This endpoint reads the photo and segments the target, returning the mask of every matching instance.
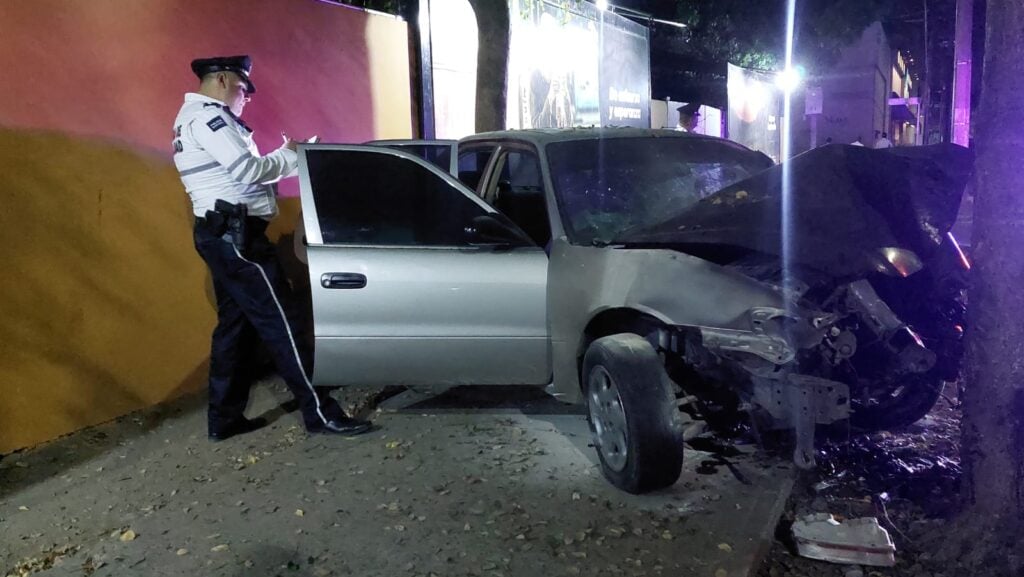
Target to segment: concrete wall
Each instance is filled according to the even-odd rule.
[[[263,150],[278,146],[282,129],[297,137],[317,133],[326,141],[356,142],[377,138],[405,138],[412,132],[406,23],[313,0],[94,0],[86,1],[0,2],[0,79],[0,181],[4,194],[0,218],[0,311],[0,453],[32,445],[205,386],[210,333],[215,318],[208,272],[192,247],[189,204],[171,162],[171,125],[184,93],[198,86],[188,64],[195,57],[247,53],[254,57],[253,79],[259,89],[245,113]],[[273,235],[286,234],[296,221],[297,199],[285,199]],[[294,183],[283,192],[295,194]]]
[[[849,143],[860,135],[867,146],[873,145],[875,130],[884,131],[887,124],[888,98],[891,82],[891,52],[881,24],[875,23],[864,31],[858,41],[843,51],[837,64],[827,74],[807,80],[822,87],[822,113],[817,120],[817,144],[821,146],[829,136],[837,143]],[[804,116],[804,100],[798,97],[794,104],[794,150],[799,152],[810,146],[810,120]]]

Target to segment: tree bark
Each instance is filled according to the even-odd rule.
[[[508,0],[470,0],[476,16],[478,29],[478,58],[476,84],[476,101],[475,124],[477,132],[500,130],[505,129],[505,122],[507,95],[507,83],[510,37],[510,12]]]
[[[972,249],[974,261],[969,299],[966,383],[963,398],[962,453],[964,469],[964,496],[968,514],[974,519],[992,521],[994,516],[1018,524],[1024,517],[1024,177],[1021,170],[1024,152],[1024,45],[1019,35],[1024,28],[1024,4],[1017,0],[988,0],[984,72],[976,128],[976,195]]]

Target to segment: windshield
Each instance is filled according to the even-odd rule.
[[[562,219],[570,241],[576,244],[605,244],[613,242],[629,242],[622,234],[632,229],[647,228],[670,218],[701,199],[772,165],[768,157],[729,142],[702,138],[652,136],[639,138],[610,138],[568,141],[549,144],[546,148],[552,180]]]

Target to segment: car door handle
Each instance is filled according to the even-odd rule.
[[[367,279],[365,275],[358,273],[324,273],[321,277],[321,284],[324,289],[360,289],[365,287],[367,283]]]

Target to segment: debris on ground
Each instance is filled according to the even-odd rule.
[[[869,517],[850,519],[840,522],[828,513],[811,514],[793,524],[792,530],[799,554],[804,557],[836,563],[890,567],[895,565],[895,547],[887,531],[879,525],[877,518]]]
[[[960,455],[960,406],[955,398],[943,396],[931,412],[918,422],[899,430],[855,435],[849,433],[832,442],[823,442],[817,455],[818,468],[804,476],[795,488],[776,532],[776,540],[756,577],[1019,577],[1023,576],[1024,542],[997,528],[991,520],[976,520],[957,516],[962,510]],[[863,568],[834,564],[799,556],[791,525],[814,513],[830,513],[841,520],[873,516],[888,532],[896,547],[895,566]]]

